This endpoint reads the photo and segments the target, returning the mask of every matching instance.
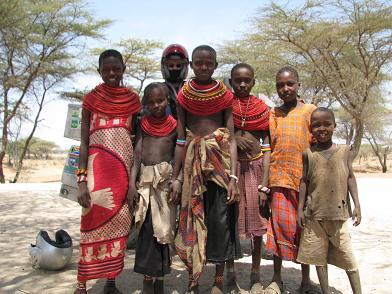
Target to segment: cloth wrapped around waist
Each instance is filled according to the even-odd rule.
[[[203,137],[194,135],[191,131],[187,130],[187,137],[186,154],[183,167],[184,171],[184,180],[182,191],[180,217],[178,231],[175,242],[176,249],[179,256],[186,265],[192,274],[193,285],[197,283],[206,260],[206,248],[207,228],[204,222],[204,213],[203,194],[206,190],[206,185],[207,181],[212,181],[226,190],[229,182],[230,164],[230,146],[229,142],[230,134],[227,128],[220,128],[212,133]]]
[[[135,215],[135,223],[139,231],[145,219],[147,210],[150,204],[154,232],[154,236],[160,244],[168,244],[174,241],[176,214],[176,205],[170,204],[168,202],[169,183],[172,173],[172,166],[166,162],[162,162],[153,166],[147,166],[141,165],[139,180],[137,184],[138,192],[140,196]]]

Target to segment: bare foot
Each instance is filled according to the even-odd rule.
[[[116,288],[115,284],[113,284],[106,282],[106,284],[105,284],[103,293],[106,294],[123,294]]]
[[[241,292],[236,280],[236,276],[234,272],[227,272],[226,275],[225,283],[227,291],[226,292],[230,294],[234,294],[241,293]]]
[[[151,280],[143,280],[143,288],[142,293],[145,294],[154,294],[154,286],[152,278]]]
[[[263,294],[264,292],[263,287],[260,282],[260,273],[258,272],[251,272],[250,279],[250,284],[251,290],[250,288],[250,293],[255,294]]]
[[[187,294],[199,294],[199,286],[198,284],[192,287],[189,285],[188,284],[188,288],[187,291],[184,293]]]
[[[74,294],[87,294],[87,290],[85,289],[81,290],[83,289],[75,289]]]
[[[164,281],[159,279],[156,279],[154,283],[154,294],[164,294]]]

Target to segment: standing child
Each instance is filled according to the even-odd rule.
[[[251,293],[263,293],[262,287],[260,283],[260,267],[262,235],[266,233],[268,221],[261,213],[261,207],[266,205],[268,186],[268,171],[270,158],[269,135],[268,131],[269,125],[269,108],[261,99],[249,94],[255,82],[254,77],[254,70],[249,64],[241,63],[234,66],[231,71],[231,76],[230,83],[234,91],[233,110],[233,115],[238,152],[238,165],[237,172],[239,179],[239,186],[240,196],[238,225],[239,235],[241,239],[251,238],[253,242],[252,257],[252,266],[250,279],[251,289]],[[228,262],[228,284],[232,287],[236,284],[234,270],[234,261]]]
[[[78,286],[74,293],[86,293],[86,281],[91,279],[108,278],[104,288],[104,293],[120,293],[115,286],[115,279],[123,269],[124,261],[124,251],[131,224],[132,201],[127,197],[129,184],[129,175],[132,164],[132,146],[131,135],[134,115],[140,110],[141,106],[138,95],[122,85],[123,74],[125,67],[121,54],[115,50],[106,50],[99,56],[99,66],[98,70],[104,83],[98,86],[84,97],[82,114],[81,141],[79,167],[77,174],[78,190],[78,201],[82,208],[80,244],[80,255],[78,269]]]
[[[177,100],[178,123],[177,128],[178,137],[175,158],[173,179],[177,178],[181,165],[183,165],[184,177],[178,233],[175,242],[177,252],[188,268],[189,278],[188,293],[198,293],[198,283],[203,267],[206,262],[216,263],[215,283],[211,293],[223,293],[223,275],[225,262],[240,256],[240,251],[238,233],[236,229],[236,213],[238,197],[236,170],[237,156],[237,149],[234,132],[232,113],[233,94],[225,88],[222,82],[213,80],[212,76],[217,66],[216,52],[211,46],[203,45],[195,48],[192,54],[191,67],[196,77],[186,83],[179,93]],[[174,198],[177,198],[178,192],[173,188]]]
[[[266,289],[267,294],[273,294],[283,292],[283,283],[281,275],[282,260],[296,261],[300,235],[301,231],[296,222],[297,215],[299,186],[302,173],[302,152],[310,146],[310,116],[315,106],[298,101],[299,76],[296,70],[291,67],[282,67],[276,75],[276,87],[278,95],[283,101],[283,105],[272,109],[269,122],[272,154],[271,152],[269,175],[269,186],[271,190],[271,216],[267,234],[267,250],[274,254],[274,275],[270,284]],[[308,265],[301,265],[302,271],[301,293],[315,293],[315,289],[310,280]]]
[[[338,146],[332,142],[332,136],[336,126],[334,114],[330,109],[319,107],[311,115],[311,129],[317,143],[303,153],[303,172],[300,189],[297,222],[303,229],[297,261],[303,263],[316,265],[318,277],[323,293],[331,294],[328,283],[327,262],[345,270],[347,274],[354,294],[361,294],[361,289],[359,271],[352,251],[350,234],[346,222],[351,215],[349,193],[355,206],[352,215],[354,226],[360,225],[361,214],[356,181],[352,168],[352,161],[349,146],[345,145]]]
[[[134,163],[131,174],[130,185],[131,192],[135,197],[139,198],[138,205],[135,215],[135,221],[139,234],[137,242],[134,271],[144,275],[143,286],[143,293],[163,293],[163,276],[170,273],[170,257],[169,246],[174,240],[176,213],[176,206],[168,200],[169,183],[172,175],[172,167],[171,162],[173,158],[176,136],[176,120],[170,115],[166,115],[166,110],[168,103],[168,91],[164,83],[152,83],[145,88],[143,102],[148,112],[140,121],[140,128],[137,133],[136,139]],[[136,180],[139,173],[139,179],[136,187]],[[175,185],[180,185],[180,181],[176,181]]]

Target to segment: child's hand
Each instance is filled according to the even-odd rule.
[[[239,197],[239,193],[237,184],[234,179],[231,179],[228,186],[227,195],[227,205],[230,205],[234,203],[235,202],[239,202],[240,198]]]
[[[85,208],[89,208],[91,203],[91,200],[87,186],[87,182],[80,182],[78,186],[78,195],[77,200],[80,205]]]
[[[179,202],[182,189],[182,183],[177,179],[173,181],[172,181],[169,187],[168,200],[168,202],[174,204],[178,204]]]
[[[302,228],[303,230],[305,223],[305,219],[303,210],[301,209],[302,210],[298,210],[297,215],[297,222],[298,226]]]
[[[133,214],[133,210],[135,202],[136,203],[138,203],[139,199],[139,195],[135,186],[136,185],[130,184],[132,185],[129,185],[127,196],[127,202],[131,215]]]
[[[236,139],[238,148],[242,150],[242,151],[249,152],[252,150],[252,141],[247,138],[245,138],[241,136],[236,136]]]
[[[264,207],[267,203],[268,197],[266,193],[262,191],[259,191],[259,206],[260,206]]]
[[[358,226],[361,222],[361,212],[360,207],[355,207],[352,214],[353,226]]]

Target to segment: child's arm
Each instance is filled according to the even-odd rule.
[[[297,212],[297,222],[300,227],[303,228],[305,223],[304,214],[304,206],[307,195],[307,186],[308,160],[307,153],[303,151],[302,157],[303,167],[302,172],[302,176],[300,184],[299,193],[299,200]]]
[[[81,133],[81,141],[79,153],[79,161],[78,170],[83,169],[87,170],[88,158],[89,135],[90,123],[90,111],[84,109],[82,110]],[[86,181],[78,183],[78,203],[83,207],[88,208],[90,205],[90,197]]]
[[[263,172],[262,181],[261,185],[264,187],[268,187],[269,171],[270,157],[271,151],[265,151],[267,152],[263,152]],[[260,202],[261,206],[265,206],[267,199],[267,194],[263,192],[259,192],[260,194]],[[269,131],[263,132],[263,144],[269,144],[270,141],[269,136],[269,132],[267,132]]]
[[[143,139],[140,128],[136,128],[136,135],[134,151],[134,155],[133,164],[131,168],[130,175],[128,192],[127,197],[128,206],[131,212],[132,214],[133,212],[133,206],[134,200],[137,200],[139,196],[137,191],[136,184],[137,177],[139,173],[141,163],[142,149]]]
[[[233,118],[232,109],[231,108],[224,110],[224,116],[226,128],[229,130],[230,136],[230,148],[231,170],[230,175],[236,176],[237,162],[237,145],[235,136]],[[227,194],[228,200],[227,204],[231,204],[239,200],[239,194],[236,181],[235,179],[231,177],[229,182]]]
[[[174,161],[172,179],[172,183],[178,180],[179,177],[183,159],[185,155],[185,144],[176,144],[174,155]],[[185,134],[185,112],[183,108],[176,101],[176,109],[178,118],[177,123],[177,142],[185,142],[186,137]],[[179,202],[180,192],[176,189],[173,190],[173,185],[171,185],[169,195],[170,202],[177,203]]]
[[[360,225],[361,219],[361,212],[359,200],[358,195],[358,191],[357,184],[355,176],[353,172],[352,163],[352,154],[349,150],[348,158],[348,162],[347,163],[349,172],[348,181],[348,189],[355,206],[352,215],[352,220],[354,221],[353,225],[356,226]]]

